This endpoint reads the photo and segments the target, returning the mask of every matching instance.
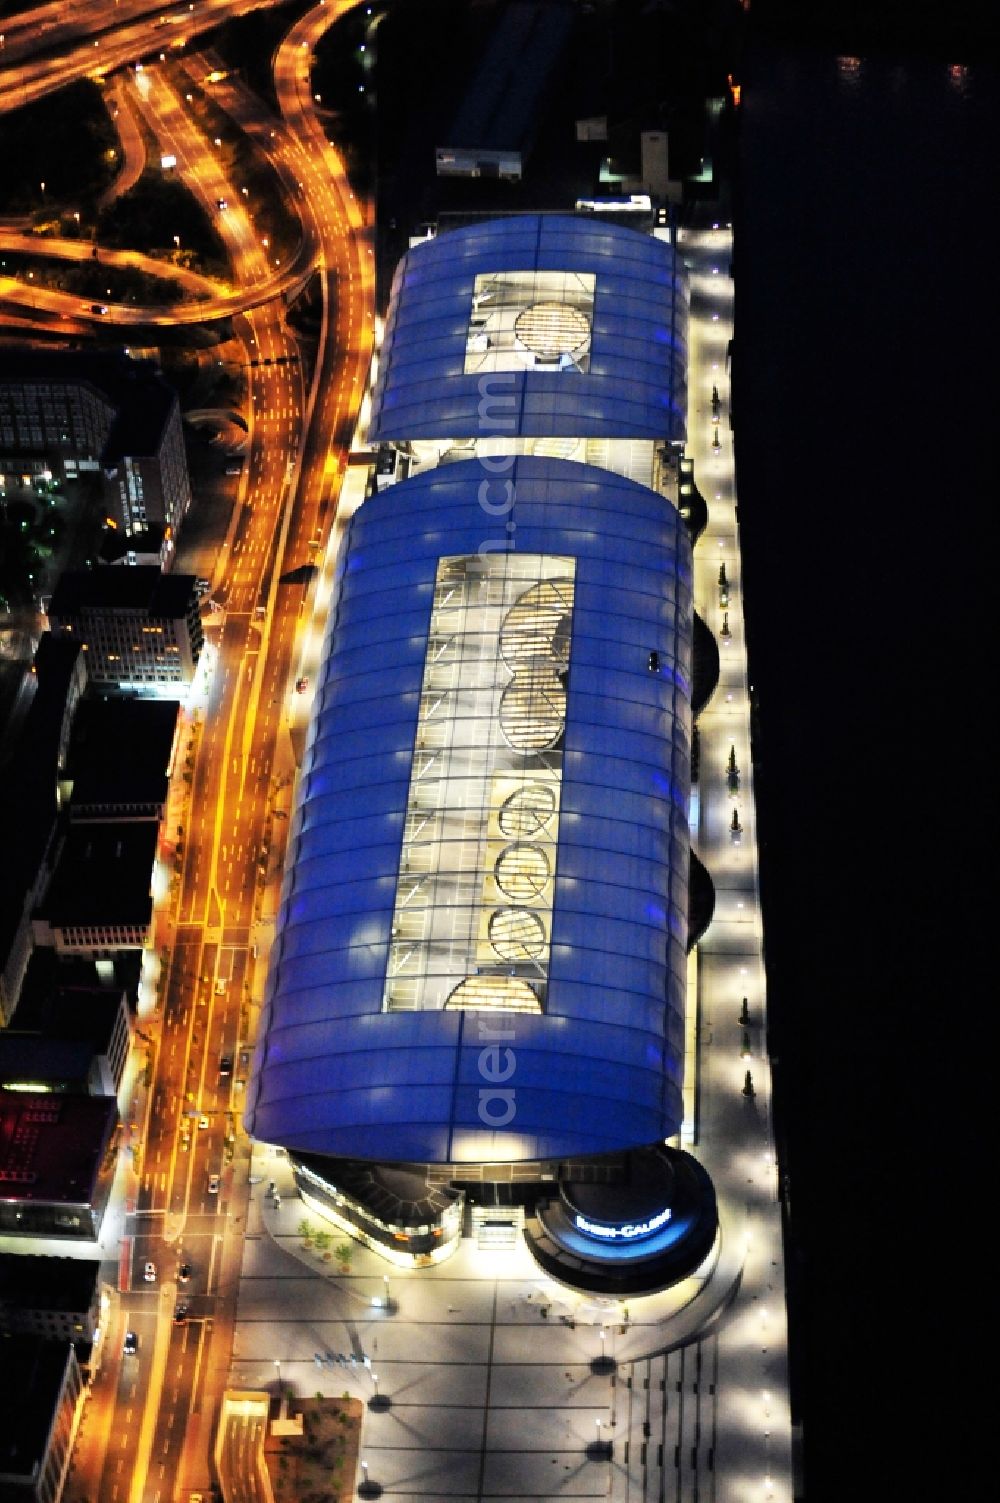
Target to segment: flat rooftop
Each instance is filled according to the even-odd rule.
[[[178,397],[152,362],[133,360],[120,351],[107,352],[50,351],[15,347],[0,351],[0,385],[49,385],[56,383],[88,385],[105,398],[116,411],[100,460],[108,468],[125,455],[150,456],[157,450]]]
[[[152,911],[151,885],[158,831],[155,820],[130,823],[93,821],[69,826],[48,891],[35,912],[56,927],[95,925],[134,925],[148,922]]]
[[[0,1032],[0,1090],[14,1083],[55,1084],[71,1083],[81,1090],[85,1090],[94,1054],[90,1044],[82,1040],[44,1037],[38,1033],[30,1033],[8,1028]]]
[[[155,566],[104,567],[88,570],[71,570],[61,575],[52,594],[48,613],[51,620],[72,618],[87,610],[125,610],[144,613],[150,617],[174,619],[185,617],[195,597],[195,575],[164,574]]]
[[[0,958],[5,959],[23,912],[26,894],[33,883],[56,822],[56,787],[58,760],[68,691],[81,649],[80,643],[49,632],[42,634],[34,661],[34,673],[28,683],[33,695],[12,754],[3,767],[0,782],[0,829],[3,841],[3,858],[0,862]]]
[[[92,1198],[104,1155],[117,1118],[117,1107],[113,1098],[35,1093],[11,1093],[0,1090],[0,1188],[5,1198],[44,1203],[87,1204]]]
[[[95,1259],[25,1255],[18,1253],[0,1253],[0,1301],[25,1310],[40,1309],[71,1312],[88,1309],[93,1300],[100,1274],[100,1261]]]
[[[106,1053],[114,1037],[124,999],[122,987],[101,987],[97,985],[64,985],[53,989],[52,977],[43,977],[29,965],[11,1027],[25,1034],[40,1034],[51,1040],[67,1040],[85,1044],[93,1053]],[[35,952],[52,956],[53,950]]]
[[[134,700],[118,698],[103,700],[85,700],[80,704],[75,719],[67,762],[67,774],[73,785],[71,805],[142,804],[164,800],[167,790],[167,776],[180,706],[176,700]]]
[[[66,1371],[69,1343],[48,1341],[40,1337],[25,1335],[6,1338],[3,1343],[3,1361],[0,1365],[0,1475],[29,1480],[42,1459]],[[23,1496],[27,1499],[32,1495],[25,1490]]]

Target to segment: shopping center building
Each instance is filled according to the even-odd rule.
[[[381,448],[384,485],[357,510],[345,538],[301,780],[246,1120],[253,1136],[287,1148],[304,1200],[391,1261],[416,1265],[445,1258],[464,1233],[492,1246],[522,1234],[542,1268],[573,1287],[620,1294],[662,1289],[704,1264],[718,1241],[715,1195],[706,1171],[684,1148],[687,958],[693,938],[689,820],[695,680],[691,480],[684,464],[687,288],[669,228],[649,235],[584,218],[526,215],[461,228],[414,246],[397,269],[374,392],[368,440]]]

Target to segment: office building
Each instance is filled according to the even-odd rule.
[[[152,363],[132,360],[123,354],[10,349],[0,352],[0,476],[9,486],[49,475],[70,479],[89,471],[101,475],[107,516],[127,535],[144,533],[150,524],[161,524],[166,541],[164,560],[169,563],[177,530],[190,505],[190,488],[178,399]]]
[[[109,1151],[119,1114],[113,1097],[55,1094],[0,1090],[0,1236],[53,1237],[93,1241],[97,1238],[113,1180],[114,1156]]]
[[[35,1335],[50,1341],[69,1341],[79,1348],[89,1347],[94,1341],[101,1323],[102,1295],[107,1299],[106,1288],[100,1277],[101,1262],[91,1259],[0,1253],[0,1336]]]
[[[86,700],[79,708],[72,734],[60,790],[72,821],[161,821],[165,810],[176,746],[180,705],[178,701],[116,698]]]
[[[34,909],[33,921],[35,944],[55,947],[56,952],[100,960],[124,949],[141,949],[146,945],[153,913],[153,883],[158,827],[153,821],[111,822],[86,821],[69,824],[64,833],[46,890]]]
[[[48,618],[52,631],[74,636],[85,647],[89,680],[100,690],[117,689],[168,698],[172,688],[191,684],[204,643],[195,576],[161,574],[157,568],[137,567],[125,569],[108,568],[65,572],[59,579],[48,606]]]
[[[126,993],[120,985],[98,986],[94,980],[72,974],[75,969],[86,970],[86,962],[67,965],[52,949],[36,949],[29,964],[14,1017],[4,1038],[16,1031],[21,1037],[41,1037],[49,1041],[68,1041],[86,1049],[90,1057],[89,1074],[92,1094],[118,1095],[131,1043],[130,1015]]]
[[[39,1336],[19,1335],[2,1340],[3,1360],[0,1364],[0,1498],[6,1503],[57,1503],[62,1496],[71,1461],[73,1443],[82,1408],[84,1386],[74,1346],[70,1341],[48,1341]]]
[[[73,719],[87,682],[85,653],[79,640],[43,633],[35,656],[33,673],[28,682],[30,702],[15,749],[0,778],[0,826],[4,833],[3,859],[0,863],[0,1027],[13,1012],[33,949],[32,910],[49,879],[57,846],[59,773],[68,748]]]

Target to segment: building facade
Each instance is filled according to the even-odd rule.
[[[65,1257],[56,1258],[15,1253],[0,1253],[0,1335],[34,1335],[49,1341],[68,1341],[82,1347],[94,1343],[101,1323],[102,1295],[106,1304],[106,1288],[100,1277],[100,1261]]]
[[[109,521],[130,536],[158,523],[169,537],[177,532],[191,499],[178,396],[149,362],[133,361],[124,355],[14,349],[0,353],[0,480],[6,484],[30,483],[33,477],[47,473],[70,479],[89,471],[101,475]],[[167,563],[173,547],[164,550]]]
[[[86,648],[89,680],[97,687],[130,690],[163,696],[192,681],[205,642],[194,575],[163,575],[154,567],[68,571],[60,577],[49,604],[48,617],[52,631],[74,635]]]
[[[47,888],[33,911],[35,944],[52,946],[59,954],[73,954],[97,960],[108,958],[118,951],[144,948],[153,918],[153,884],[159,826],[151,820],[132,822],[83,821],[66,826]]]
[[[108,1153],[119,1114],[113,1097],[51,1094],[0,1090],[0,1236],[51,1237],[96,1241],[113,1180],[114,1156]]]
[[[9,1336],[3,1343],[4,1362],[0,1364],[0,1497],[13,1503],[59,1503],[71,1464],[73,1444],[84,1398],[84,1384],[73,1344],[65,1341],[49,1341],[33,1335]]]
[[[50,877],[58,841],[57,793],[59,772],[69,741],[73,719],[86,686],[86,656],[79,643],[44,633],[35,656],[31,684],[32,698],[18,744],[0,779],[0,823],[5,835],[4,859],[0,864],[0,1027],[8,1020],[15,1007],[33,949],[32,912]]]

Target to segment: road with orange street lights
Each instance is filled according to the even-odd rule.
[[[0,114],[34,102],[82,78],[102,79],[140,58],[158,57],[164,62],[170,52],[179,52],[191,38],[232,17],[275,5],[281,0],[198,0],[150,7],[146,0],[91,4],[78,2],[57,7],[63,20],[52,14],[56,7],[45,6],[0,21],[0,79]],[[32,27],[26,17],[43,15]]]
[[[374,276],[369,212],[352,191],[340,156],[319,127],[310,86],[312,48],[351,6],[319,4],[293,26],[273,57],[278,116],[211,55],[150,57],[169,31],[187,36],[254,8],[261,0],[199,0],[196,9],[123,0],[116,6],[40,6],[7,25],[0,61],[6,109],[96,71],[86,48],[100,51],[100,72],[145,60],[113,77],[115,99],[136,117],[159,153],[176,157],[175,175],[210,214],[231,260],[231,287],[135,252],[98,252],[106,261],[172,277],[183,289],[182,301],[146,308],[109,302],[97,310],[64,293],[9,278],[0,283],[0,300],[18,327],[133,329],[233,318],[233,337],[225,351],[246,373],[247,451],[231,525],[212,569],[206,652],[186,714],[177,777],[189,776],[189,787],[175,790],[160,849],[169,874],[154,943],[163,968],[156,1014],[145,1023],[150,1075],[124,1212],[123,1275],[107,1359],[67,1495],[72,1503],[165,1503],[211,1487],[210,1459],[219,1402],[228,1374],[250,1163],[241,1115],[269,933],[264,899],[281,870],[295,764],[291,722],[305,704],[300,663],[312,602],[313,565],[334,521],[337,492],[367,381],[373,342]],[[213,74],[213,103],[243,132],[302,228],[284,266],[259,232],[241,182],[230,179],[224,155],[188,106],[191,81]],[[310,276],[319,284],[322,315],[318,343],[307,349],[285,320],[290,302]],[[46,258],[91,256],[90,245],[46,238]],[[0,243],[27,255],[41,248],[27,232],[6,230]],[[139,1339],[135,1354],[121,1353],[126,1329]]]

